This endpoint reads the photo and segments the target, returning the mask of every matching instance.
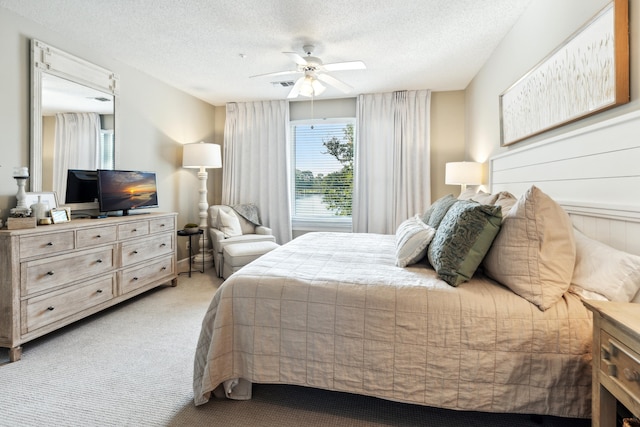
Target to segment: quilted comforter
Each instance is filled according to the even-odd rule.
[[[204,318],[195,357],[193,384],[195,405],[205,404],[213,394],[238,399],[251,398],[251,383],[285,383],[354,393],[411,403],[460,410],[545,414],[568,417],[589,417],[591,390],[591,316],[576,295],[568,294],[556,305],[544,312],[498,283],[480,276],[455,288],[438,279],[434,271],[424,263],[402,268],[395,266],[395,236],[389,235],[338,233],[308,233],[252,262],[226,280],[217,291]]]

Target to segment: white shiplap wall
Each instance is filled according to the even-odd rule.
[[[508,191],[518,196],[531,186],[535,185],[559,202],[571,215],[575,226],[589,236],[617,248],[640,255],[640,110],[526,146],[513,148],[490,159],[490,187],[492,192]]]

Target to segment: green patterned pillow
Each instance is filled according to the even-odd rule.
[[[457,286],[471,278],[490,247],[500,228],[502,220],[501,210],[499,206],[482,205],[476,202],[464,200],[456,202],[448,211],[442,220],[428,249],[428,259],[440,278],[453,286]]]
[[[440,223],[452,205],[459,200],[452,195],[454,194],[449,194],[435,201],[427,210],[424,214],[422,218],[423,222],[436,229],[437,229]]]

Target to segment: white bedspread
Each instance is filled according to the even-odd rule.
[[[193,385],[195,405],[205,404],[217,388],[216,395],[222,395],[222,384],[229,380],[241,380],[227,383],[227,397],[242,399],[250,398],[250,383],[285,383],[361,394],[417,404],[461,410],[546,414],[569,417],[589,417],[591,390],[591,315],[576,296],[568,294],[554,307],[544,312],[504,287],[482,277],[454,288],[437,278],[433,270],[423,264],[402,268],[394,266],[394,235],[335,233],[311,233],[302,236],[254,261],[226,280],[215,295],[205,316],[195,357]]]

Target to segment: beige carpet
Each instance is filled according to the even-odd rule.
[[[205,274],[196,273],[190,278],[181,274],[177,288],[162,287],[44,337],[24,345],[22,361],[8,364],[7,351],[0,351],[0,426],[327,426],[540,426],[587,427],[590,421],[542,417],[536,419],[523,415],[503,415],[451,411],[408,405],[371,398],[299,387],[276,385],[254,385],[254,398],[250,401],[213,400],[199,408],[193,405],[191,388],[193,356],[202,318],[210,300],[220,282],[209,268]]]

